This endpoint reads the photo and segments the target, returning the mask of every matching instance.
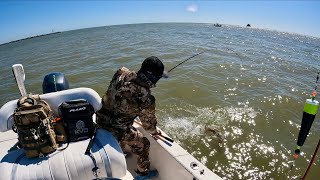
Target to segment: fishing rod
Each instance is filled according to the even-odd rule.
[[[181,62],[166,72],[168,72],[168,73],[180,65],[189,60],[205,52],[209,51],[210,50],[207,50],[203,51],[192,56]]]
[[[317,113],[319,105],[319,103],[315,98],[317,94],[317,85],[319,78],[320,71],[317,74],[314,91],[313,90],[311,99],[306,99],[304,106],[303,114],[301,124],[297,141],[297,147],[295,151],[293,156],[294,160],[291,166],[290,171],[290,173],[294,165],[295,160],[297,159],[301,151],[302,150],[300,150],[304,143],[308,135],[311,128],[313,122]],[[320,140],[319,142],[312,160],[310,163],[312,164],[313,161],[316,153],[318,150],[320,144]],[[309,170],[311,165],[309,164],[308,168],[303,177],[304,179]]]
[[[175,142],[174,141],[174,140],[162,134],[159,134],[155,135],[152,136],[159,136],[163,138],[171,143]],[[139,120],[135,120],[135,123],[142,127],[143,127],[143,126],[140,120],[138,121]]]
[[[313,90],[311,99],[307,99],[304,106],[303,116],[302,119],[301,126],[298,137],[297,144],[298,145],[296,151],[295,149],[295,153],[294,157],[297,158],[300,153],[300,149],[303,145],[306,139],[311,127],[317,113],[319,105],[319,103],[315,98],[317,94],[316,89],[317,91],[317,85],[319,78],[319,74],[320,72],[318,72],[316,79],[314,92]]]
[[[173,70],[177,67],[184,63],[185,62],[199,55],[204,53],[205,52],[209,51],[210,50],[206,50],[204,51],[203,51],[199,53],[195,54],[181,62],[166,72],[168,72],[168,73]],[[234,50],[227,48],[227,50],[231,51],[237,55],[240,59],[242,61],[243,61],[242,57],[236,52]],[[219,50],[217,47],[213,47],[214,49]],[[242,68],[242,64],[241,62],[241,66]]]
[[[320,146],[320,138],[318,142],[318,143],[313,155],[311,160],[302,178],[302,180],[304,180],[310,169],[312,164],[313,164],[315,158]]]
[[[315,158],[320,146],[320,138],[319,141],[317,145],[311,160],[309,163],[309,164],[302,178],[302,180],[304,180],[308,173],[313,163]],[[316,79],[315,87],[313,92],[312,95],[312,101],[315,101],[315,97],[317,93],[316,94],[318,79],[319,81],[319,74],[320,72],[318,72]],[[309,123],[311,124],[310,127],[312,125],[313,119],[312,122]],[[319,105],[319,103],[316,104]],[[299,134],[300,136],[300,133]]]

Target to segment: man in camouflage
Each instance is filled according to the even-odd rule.
[[[100,127],[112,132],[119,141],[122,146],[127,145],[131,147],[133,153],[137,154],[137,171],[138,176],[135,178],[149,176],[149,177],[158,175],[156,171],[150,171],[149,150],[150,144],[149,140],[145,137],[132,126],[135,118],[138,117],[141,121],[143,128],[151,134],[154,135],[161,133],[156,128],[157,120],[155,113],[155,98],[151,93],[150,88],[153,88],[161,77],[167,77],[167,75],[164,71],[164,65],[157,57],[151,56],[144,60],[140,69],[137,73],[124,67],[120,69],[115,73],[105,94],[102,99],[103,107],[97,113],[97,123]]]

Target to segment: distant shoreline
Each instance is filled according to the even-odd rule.
[[[60,33],[62,32],[52,32],[54,33],[50,33],[39,35],[33,36],[25,38],[12,41],[6,43],[0,44],[0,46],[12,43],[21,41],[29,39],[37,38],[38,37],[47,36]]]
[[[144,22],[146,23],[121,24],[115,24],[102,26],[90,27],[83,28],[77,29],[68,30],[64,31],[50,33],[39,35],[34,36],[21,39],[8,42],[1,44],[0,45],[0,46],[16,42],[28,39],[30,39],[38,37],[51,35],[64,32],[71,31],[86,29],[96,28],[103,27],[121,26],[124,25],[130,25],[149,24],[160,24],[169,23],[187,24],[191,23],[198,24],[209,24],[214,25],[214,23],[208,22]],[[295,32],[290,32],[273,29],[266,28],[252,27],[252,26],[249,28],[253,29],[264,30],[277,32],[282,33],[294,34],[296,35],[319,39],[320,37],[318,37],[314,35],[303,34]],[[222,24],[218,23],[221,25],[226,26],[236,27],[247,28],[246,25],[227,24]]]

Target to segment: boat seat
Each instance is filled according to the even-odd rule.
[[[91,149],[93,160],[90,156],[85,154],[86,149],[90,140],[89,139],[70,143],[66,149],[61,151],[56,151],[43,158],[27,158],[24,153],[24,149],[19,149],[13,148],[17,142],[17,135],[11,130],[6,132],[0,133],[0,168],[1,180],[16,180],[39,179],[65,179],[63,180],[72,179],[76,180],[103,179],[109,177],[122,179],[122,178],[127,176],[127,168],[126,161],[120,146],[119,146],[118,142],[111,133],[103,129],[98,129],[93,145]],[[94,161],[96,162],[96,166],[99,168],[97,172],[97,178],[92,170],[95,166]]]

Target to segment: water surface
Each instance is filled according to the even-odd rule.
[[[88,87],[94,89],[102,96],[116,70],[124,66],[133,70],[138,70],[143,60],[147,57],[153,55],[163,60],[167,70],[196,53],[206,50],[208,51],[188,61],[171,72],[170,78],[161,80],[152,91],[156,98],[159,126],[206,166],[225,179],[299,179],[305,171],[320,136],[320,123],[318,115],[302,150],[302,155],[295,162],[295,167],[290,171],[293,155],[300,126],[304,102],[308,98],[314,89],[317,73],[320,69],[320,39],[294,34],[256,29],[230,26],[216,27],[211,24],[199,24],[169,23],[165,24],[140,24],[113,26],[76,30],[17,42],[0,46],[0,95],[0,105],[20,96],[12,75],[11,66],[16,63],[23,63],[26,74],[26,88],[29,93],[42,93],[42,79],[49,72],[57,71],[65,73],[72,87]],[[204,125],[219,129],[225,138],[221,143],[214,135],[204,133]],[[320,161],[317,157],[307,179],[318,179]]]

